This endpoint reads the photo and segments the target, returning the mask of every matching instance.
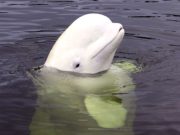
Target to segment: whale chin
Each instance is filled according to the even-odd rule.
[[[56,42],[49,54],[45,64],[46,67],[50,67],[55,68],[59,70],[64,71],[74,72],[86,74],[93,74],[107,70],[110,68],[116,51],[123,39],[125,31],[123,27],[120,23],[114,23],[107,17],[103,15],[99,14],[88,14],[80,17],[71,24],[59,38]]]

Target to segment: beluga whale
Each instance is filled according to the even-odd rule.
[[[31,124],[29,128],[32,135],[70,135],[74,134],[83,135],[110,135],[108,134],[119,135],[120,132],[124,135],[133,135],[133,124],[135,109],[135,103],[134,105],[135,96],[133,90],[135,89],[135,85],[130,75],[138,70],[134,63],[125,61],[111,64],[117,49],[121,43],[123,39],[125,31],[122,24],[113,22],[107,17],[101,14],[91,13],[92,14],[87,14],[80,17],[71,24],[62,34],[55,43],[48,56],[43,66],[36,68],[34,68],[28,72],[29,77],[31,78],[37,89],[37,106],[34,113]]]
[[[62,71],[68,71],[72,72],[83,73],[94,74],[99,72],[108,70],[111,66],[112,61],[116,51],[118,47],[123,39],[125,31],[121,23],[114,23],[107,17],[101,14],[91,13],[92,14],[87,14],[80,17],[71,24],[62,34],[58,39],[50,52],[44,65],[47,67],[55,68]]]

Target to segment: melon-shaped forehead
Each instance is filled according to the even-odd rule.
[[[85,48],[92,44],[94,42],[95,42],[106,33],[108,28],[110,24],[112,24],[111,20],[107,17],[103,15],[97,14],[89,14],[81,17],[74,21],[66,30],[59,39],[58,43],[59,42],[60,42],[63,48],[70,49],[74,46],[82,48]]]

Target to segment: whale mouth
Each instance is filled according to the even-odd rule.
[[[122,26],[120,29],[119,27],[119,32],[124,29],[123,28]]]
[[[120,32],[124,30],[123,26],[121,26],[118,31],[117,33],[111,41],[110,41],[103,47],[94,55],[90,58],[93,59],[99,55],[99,53],[100,55],[102,51],[103,52],[112,42],[116,39]]]

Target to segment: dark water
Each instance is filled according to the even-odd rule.
[[[136,102],[137,106],[136,115],[134,123],[134,131],[135,135],[180,135],[180,97],[179,99],[180,91],[180,18],[180,0],[127,0],[71,0],[67,1],[57,0],[34,0],[30,1],[22,0],[0,0],[0,75],[0,135],[28,135],[29,131],[28,127],[31,121],[36,103],[36,90],[31,80],[27,77],[26,72],[29,68],[43,64],[51,47],[62,31],[76,18],[86,13],[94,12],[104,14],[108,16],[114,21],[122,23],[126,30],[126,35],[124,41],[116,54],[115,59],[119,59],[124,58],[136,60],[140,64],[144,65],[145,70],[132,76],[137,84],[136,92],[137,100]]]

